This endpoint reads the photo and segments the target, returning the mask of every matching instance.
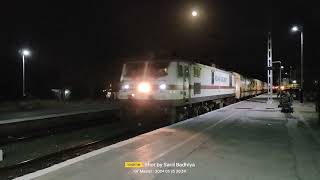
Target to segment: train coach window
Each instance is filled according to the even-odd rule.
[[[214,71],[212,71],[212,72],[212,84],[216,83],[215,82],[214,74],[215,75]]]
[[[160,77],[168,75],[168,69],[169,63],[167,62],[152,62],[148,64],[148,74],[153,77]]]
[[[200,77],[201,69],[200,67],[194,66],[193,69],[194,73],[194,77]]]

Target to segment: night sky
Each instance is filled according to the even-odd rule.
[[[34,97],[48,97],[51,88],[71,87],[78,97],[91,97],[96,96],[108,82],[119,82],[121,64],[126,58],[165,57],[176,57],[194,60],[205,63],[212,62],[225,69],[235,71],[262,80],[266,79],[266,63],[267,31],[273,31],[273,50],[274,60],[282,60],[287,69],[290,65],[299,72],[300,54],[299,35],[290,33],[289,29],[292,24],[300,24],[304,26],[305,42],[305,58],[306,84],[310,84],[314,79],[319,79],[319,75],[320,7],[311,1],[305,1],[283,0],[279,1],[253,0],[244,1],[234,0],[178,0],[92,1],[11,1],[1,2],[0,11],[0,68],[1,82],[0,99],[16,98],[21,94],[22,70],[22,59],[18,52],[19,48],[29,48],[32,52],[32,56],[26,60],[26,75],[27,89]],[[193,19],[190,14],[193,9],[198,10],[199,16]]]

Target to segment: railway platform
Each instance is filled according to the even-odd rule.
[[[41,120],[50,118],[54,118],[68,116],[87,113],[91,113],[109,110],[113,110],[118,108],[118,104],[116,103],[110,104],[102,103],[96,104],[98,103],[94,104],[90,104],[76,105],[64,107],[59,108],[59,107],[47,109],[34,110],[30,111],[10,112],[2,112],[0,115],[0,125],[28,121],[37,120]]]
[[[168,179],[190,180],[195,179],[230,180],[318,180],[320,176],[320,141],[316,133],[307,125],[303,116],[298,110],[291,114],[281,113],[276,100],[271,104],[266,104],[266,96],[260,96],[231,105],[212,112],[171,125],[100,149],[18,178],[20,180],[32,179],[41,180],[66,179],[70,180],[105,179],[135,179],[144,180],[155,179],[159,180]],[[299,104],[294,104],[294,108],[298,108]]]
[[[72,126],[79,124],[92,123],[100,119],[104,119],[107,121],[111,121],[110,117],[114,116],[119,108],[119,103],[94,103],[92,104],[86,104],[53,108],[47,109],[42,109],[29,111],[13,112],[0,113],[0,136],[1,140],[5,139],[8,137],[16,137],[23,136],[34,133],[34,132],[45,131],[59,127]]]

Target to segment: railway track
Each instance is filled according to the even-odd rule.
[[[26,159],[15,164],[3,167],[0,168],[0,179],[11,179],[42,169],[46,168],[58,163],[78,156],[101,148],[127,139],[131,138],[143,133],[151,131],[160,127],[164,126],[164,124],[158,124],[151,127],[146,127],[137,131],[131,130],[127,128],[124,128],[123,124],[121,123],[114,126],[109,127],[117,132],[109,137],[99,139],[88,142],[72,147],[66,148],[62,150],[49,154],[41,156],[34,158]],[[25,140],[31,140],[30,138]]]
[[[126,129],[126,130],[120,129],[121,133],[120,133],[108,138],[97,140],[66,149],[50,154],[39,157],[26,160],[20,162],[16,164],[0,168],[0,179],[10,179],[29,173],[45,168],[58,163],[75,157],[88,152],[101,148],[132,137],[139,134]]]
[[[110,124],[115,122],[120,119],[115,119],[117,118],[106,121],[102,119],[79,123],[81,124],[73,124],[66,126],[59,126],[52,128],[39,129],[38,131],[32,132],[26,132],[22,134],[17,135],[13,135],[7,134],[9,135],[0,137],[0,146],[4,146],[10,144],[21,142],[24,141],[22,142],[30,141],[34,139],[57,134],[62,133],[69,133],[73,131],[75,131],[86,128],[91,127],[99,126],[105,124]]]

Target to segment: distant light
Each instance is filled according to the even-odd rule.
[[[287,73],[286,71],[285,75],[289,74]]]
[[[166,84],[162,84],[158,87],[162,90],[165,90],[166,88]]]
[[[25,56],[29,56],[31,54],[29,50],[24,49],[23,51],[22,49],[22,54]]]
[[[298,82],[295,80],[292,81],[294,85],[295,84]]]
[[[135,97],[135,94],[131,94],[132,97]]]
[[[291,29],[292,32],[295,32],[299,31],[299,30],[298,26],[293,26]]]
[[[283,67],[285,66],[281,66],[281,69],[285,68]]]
[[[129,84],[125,84],[124,86],[123,84],[123,89],[129,89],[130,88]]]
[[[280,89],[283,90],[286,88],[283,86],[281,86]]]
[[[192,16],[195,17],[198,15],[197,11],[192,11]]]
[[[69,95],[71,92],[69,89],[66,89],[64,93],[65,93],[65,96]]]

